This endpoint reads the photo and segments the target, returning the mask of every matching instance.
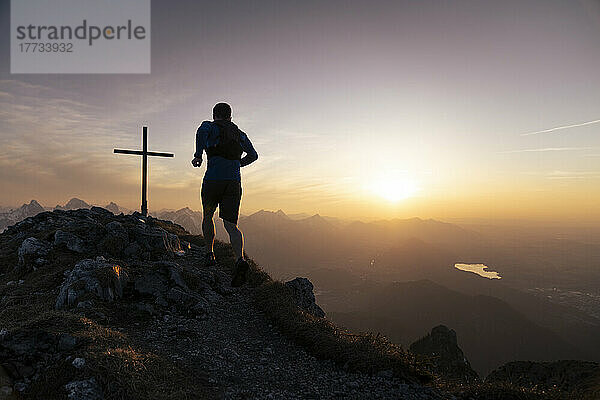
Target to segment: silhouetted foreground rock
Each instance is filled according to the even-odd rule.
[[[310,314],[317,317],[325,317],[324,311],[317,305],[313,290],[314,288],[312,283],[306,278],[298,277],[285,283],[286,286],[292,290],[296,305]]]
[[[447,380],[453,380],[461,382],[478,382],[479,378],[477,374],[471,367],[469,362],[458,345],[456,332],[443,325],[440,325],[433,328],[431,333],[410,345],[411,352],[425,356],[430,360],[432,367],[432,371],[441,376]]]
[[[85,254],[89,258],[93,256],[117,257],[126,260],[153,260],[170,259],[182,251],[178,236],[152,223],[153,219],[148,219],[148,223],[138,214],[116,216],[107,210],[95,206],[90,209],[82,209],[71,211],[44,212],[26,219],[7,229],[5,233],[15,240],[24,240],[19,249],[19,265],[23,273],[44,264],[44,257],[50,249],[65,250],[80,254]],[[167,222],[174,230],[184,233],[182,228]],[[26,232],[32,236],[25,238]]]

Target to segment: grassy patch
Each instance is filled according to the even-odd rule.
[[[431,382],[431,375],[423,370],[414,356],[388,341],[385,337],[368,333],[357,335],[338,328],[326,319],[316,318],[298,308],[295,304],[291,292],[283,283],[275,281],[252,260],[248,259],[250,267],[248,275],[248,284],[255,289],[254,298],[256,307],[265,313],[286,336],[299,344],[317,358],[332,360],[352,371],[371,373],[387,370],[393,370],[395,375],[404,379],[408,382],[422,383]],[[234,268],[235,258],[230,245],[219,241],[215,241],[215,255],[219,263],[231,272]],[[198,246],[206,246],[201,235],[184,235],[179,238]]]
[[[454,394],[459,399],[496,400],[565,400],[579,397],[573,397],[569,394],[564,393],[557,390],[551,391],[545,390],[541,390],[534,388],[526,388],[506,383],[486,383],[463,385],[444,385],[440,388]]]
[[[65,398],[64,386],[72,380],[89,379],[93,375],[103,388],[105,399],[133,400],[154,399],[195,399],[212,398],[212,394],[207,389],[205,380],[171,361],[164,356],[146,351],[130,339],[128,335],[118,330],[101,325],[91,319],[65,312],[47,314],[28,324],[27,328],[37,328],[52,332],[68,333],[77,338],[80,344],[73,352],[73,356],[82,357],[87,361],[84,369],[78,370],[71,365],[70,360],[62,359],[50,367],[39,381],[35,382],[26,394],[28,398],[61,399]]]
[[[257,287],[255,294],[255,303],[279,328],[284,334],[304,347],[311,354],[320,359],[330,359],[352,371],[357,371],[372,374],[382,371],[389,370],[393,371],[395,376],[403,379],[407,382],[420,383],[426,383],[431,381],[431,376],[421,368],[414,356],[388,341],[385,337],[368,333],[364,334],[352,334],[335,326],[328,320],[321,318],[317,318],[299,309],[295,304],[291,292],[283,283],[269,280]],[[260,278],[264,273],[258,271],[252,272]]]

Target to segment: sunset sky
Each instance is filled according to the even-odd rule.
[[[142,125],[148,124],[150,150],[175,152],[175,159],[150,159],[149,209],[189,207],[200,210],[199,189],[205,168],[194,169],[191,165],[196,127],[210,117],[213,104],[224,100],[233,105],[234,121],[250,136],[261,158],[242,172],[244,192],[242,214],[264,209],[359,218],[434,218],[471,217],[600,221],[600,0],[410,1],[152,1],[152,71],[151,75],[11,75],[9,59],[9,0],[0,1],[0,82],[0,205],[13,206],[36,199],[49,207],[75,196],[100,205],[112,201],[132,209],[139,207],[140,157],[112,154],[113,147],[139,148]]]

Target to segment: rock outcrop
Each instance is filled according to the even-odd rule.
[[[458,345],[456,332],[443,325],[440,325],[433,328],[431,333],[410,345],[410,351],[423,356],[427,358],[431,365],[432,372],[448,381],[471,382],[475,382],[479,381],[478,375],[471,367],[469,362]]]
[[[91,207],[91,209],[80,209],[72,211],[63,211],[45,212],[26,219],[8,228],[7,233],[16,239],[22,238],[21,246],[19,250],[19,263],[26,271],[43,263],[44,257],[52,250],[66,250],[93,258],[97,256],[115,257],[128,260],[157,260],[170,259],[183,252],[177,235],[164,229],[155,223],[153,219],[142,219],[139,214],[116,216],[107,210],[97,207]],[[52,235],[44,240],[36,238],[38,233],[51,231]],[[180,232],[184,232],[181,227],[165,222]]]
[[[121,266],[107,262],[103,257],[99,257],[95,260],[85,259],[77,263],[73,269],[69,272],[61,287],[55,306],[58,309],[83,306],[90,303],[93,299],[98,299],[109,302],[119,298],[123,297],[123,291],[127,281],[127,274]]]
[[[18,255],[19,263],[18,268],[19,272],[26,272],[32,269],[36,269],[40,265],[44,264],[45,260],[44,258],[48,253],[50,249],[50,245],[47,243],[34,237],[29,237],[22,242],[18,250]]]
[[[69,400],[100,400],[104,399],[103,393],[101,388],[93,376],[92,378],[84,380],[75,381],[68,383],[65,387],[67,394]]]
[[[82,254],[91,249],[84,244],[83,240],[74,234],[60,230],[56,230],[54,237],[54,246],[63,246],[72,251],[78,253]]]
[[[317,305],[313,290],[313,284],[306,278],[298,277],[285,283],[288,288],[292,290],[296,305],[303,310],[316,317],[325,317],[325,312]]]

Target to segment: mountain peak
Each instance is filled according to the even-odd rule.
[[[251,219],[264,218],[274,219],[275,218],[282,218],[289,219],[289,217],[281,210],[277,210],[279,211],[275,212],[262,209],[246,217]]]
[[[57,209],[68,210],[72,210],[84,208],[88,209],[91,207],[89,204],[82,200],[78,198],[74,197],[69,200],[64,206],[57,205],[55,208]]]
[[[315,225],[313,224],[326,225],[330,225],[330,223],[323,217],[319,214],[317,213],[303,220],[306,222]]]
[[[118,214],[120,213],[120,209],[118,205],[115,203],[111,201],[109,204],[104,207],[106,209],[110,211],[114,214]]]
[[[458,381],[467,382],[475,382],[479,381],[478,375],[471,367],[463,352],[458,345],[456,332],[443,325],[438,325],[431,330],[431,333],[422,338],[410,345],[410,351],[416,354],[424,355],[432,360],[432,368],[435,373]]]

